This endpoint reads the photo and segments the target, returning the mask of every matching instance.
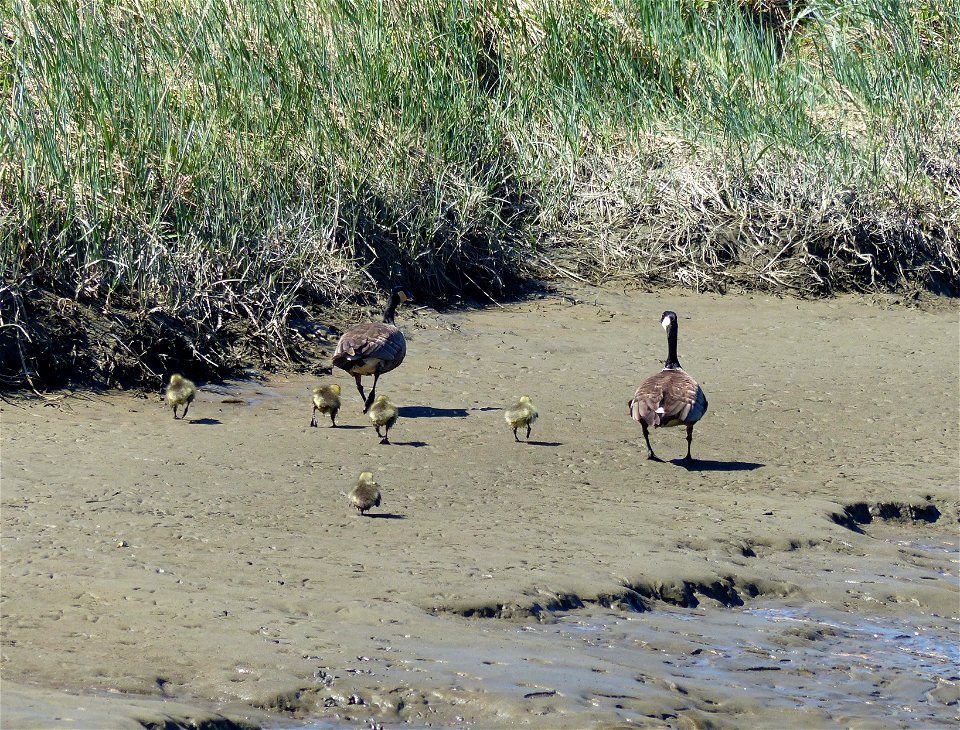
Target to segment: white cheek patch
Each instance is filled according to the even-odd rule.
[[[664,317],[661,322],[661,325],[665,331],[668,327],[670,323],[670,319],[668,317]]]

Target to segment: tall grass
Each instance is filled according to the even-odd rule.
[[[216,338],[242,320],[260,343],[283,345],[290,317],[312,302],[332,304],[400,279],[426,298],[442,299],[467,291],[502,294],[530,267],[544,265],[596,279],[622,275],[643,282],[723,289],[731,284],[812,293],[877,286],[921,286],[957,293],[960,130],[960,1],[714,0],[591,2],[268,0],[5,0],[0,55],[0,265],[6,299],[0,335],[28,336],[30,326],[16,318],[29,292],[44,288],[67,300],[157,312],[189,324],[204,356],[217,361]]]

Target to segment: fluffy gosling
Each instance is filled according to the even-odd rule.
[[[196,387],[193,382],[179,374],[173,374],[170,379],[166,392],[166,401],[173,409],[174,420],[178,419],[177,412],[179,406],[185,406],[180,419],[185,419],[190,405],[194,400],[196,395]]]
[[[332,427],[337,427],[336,421],[336,417],[341,405],[341,386],[336,384],[315,387],[312,392],[313,410],[310,426],[317,427],[317,412],[330,415],[332,422]]]
[[[513,429],[514,436],[516,441],[520,442],[517,433],[518,429],[525,426],[528,442],[530,437],[532,424],[538,419],[538,413],[529,396],[524,395],[520,397],[518,401],[508,408],[504,414],[506,423]]]
[[[381,503],[381,495],[378,484],[375,481],[371,472],[364,472],[360,474],[357,484],[351,491],[348,496],[351,502],[357,509],[361,515],[374,506],[379,507]]]
[[[399,414],[397,406],[385,395],[378,395],[368,411],[368,416],[373,422],[376,428],[377,435],[382,437],[380,444],[390,444],[388,434],[391,427],[396,423]],[[382,435],[380,429],[386,428]]]

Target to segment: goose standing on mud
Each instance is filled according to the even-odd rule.
[[[383,314],[382,322],[364,323],[348,328],[339,339],[333,358],[333,365],[346,371],[354,376],[358,390],[364,402],[363,413],[367,412],[374,401],[377,383],[379,376],[394,369],[403,362],[406,352],[406,342],[403,334],[394,324],[395,313],[398,305],[410,299],[409,295],[403,287],[395,287],[392,291],[389,303]],[[361,379],[362,375],[373,375],[374,379],[369,396],[365,394]]]
[[[317,427],[317,412],[330,415],[332,422],[332,427],[336,427],[336,417],[341,405],[341,400],[340,396],[342,390],[339,384],[333,384],[315,387],[312,391],[313,411],[310,426]]]
[[[179,374],[173,374],[170,379],[166,392],[166,401],[173,409],[174,420],[178,420],[177,410],[180,405],[184,406],[184,410],[180,418],[182,421],[186,417],[190,404],[194,401],[196,394],[196,388],[193,382]]]
[[[379,486],[376,482],[371,472],[363,472],[360,475],[357,483],[348,496],[350,501],[357,509],[361,515],[374,506],[379,507],[381,503],[381,497]]]
[[[707,412],[708,402],[698,383],[682,369],[677,356],[678,322],[676,313],[666,310],[661,317],[661,325],[667,332],[668,354],[663,370],[642,382],[628,404],[632,418],[641,424],[648,451],[648,460],[663,461],[655,456],[649,441],[649,427],[668,427],[686,425],[688,449],[685,459],[692,460],[691,450],[693,427]]]
[[[518,429],[525,426],[527,439],[529,441],[532,426],[538,417],[538,413],[529,396],[525,395],[520,397],[518,401],[511,406],[505,411],[504,416],[507,423],[513,430],[515,441],[520,442],[517,433]]]

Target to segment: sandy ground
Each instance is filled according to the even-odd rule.
[[[846,298],[808,303],[760,296],[702,296],[584,288],[478,311],[401,310],[397,320],[408,335],[408,360],[379,387],[402,407],[390,446],[380,446],[349,377],[273,377],[261,383],[205,384],[186,421],[175,421],[158,396],[72,394],[48,403],[18,397],[2,404],[2,675],[0,721],[3,727],[177,727],[278,726],[305,718],[318,728],[373,724],[448,727],[809,726],[942,726],[958,719],[958,448],[960,333],[955,305],[922,312]],[[694,432],[694,464],[646,462],[640,429],[625,407],[638,382],[661,367],[666,347],[658,316],[666,308],[680,313],[680,360],[708,394],[709,412]],[[342,428],[310,428],[309,389],[325,379],[343,385]],[[501,409],[526,392],[542,413],[529,443],[515,444]],[[344,495],[366,469],[375,473],[385,501],[367,517],[357,516]],[[662,429],[651,436],[658,455],[675,460],[685,453],[684,429]],[[899,660],[913,638],[931,637],[919,664]]]

